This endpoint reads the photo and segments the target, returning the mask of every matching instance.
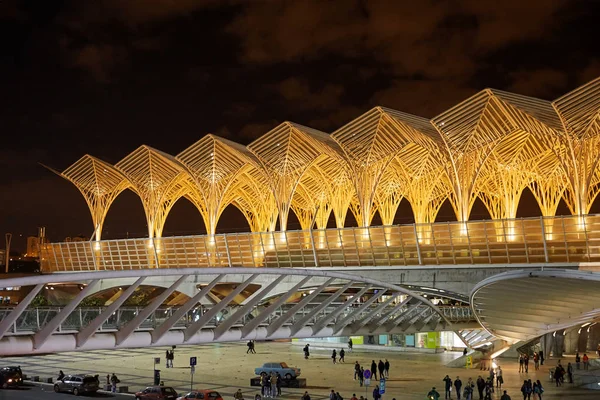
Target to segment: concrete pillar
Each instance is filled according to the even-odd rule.
[[[578,330],[576,329],[572,329],[568,331],[568,332],[564,337],[564,347],[565,353],[570,354],[575,354],[578,350],[578,341],[579,337]]]
[[[551,356],[553,341],[554,338],[552,333],[550,333],[543,335],[540,339],[540,346],[541,348],[544,353],[544,358],[547,359]]]
[[[553,357],[558,358],[563,356],[565,337],[563,334],[563,330],[561,330],[556,332],[553,336],[553,340],[552,353]]]

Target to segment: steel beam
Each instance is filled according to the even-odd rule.
[[[156,309],[160,307],[165,300],[178,288],[180,284],[184,282],[188,275],[182,275],[175,283],[165,290],[159,295],[147,306],[142,309],[134,319],[129,322],[115,333],[116,345],[122,344]]]
[[[254,274],[241,283],[230,293],[218,303],[205,312],[199,320],[188,326],[184,332],[184,342],[188,342],[194,335],[222,310],[229,305],[230,302],[238,295],[254,280],[260,275],[258,274]]]
[[[398,324],[396,326],[400,325],[400,330],[404,332],[409,328],[420,318],[425,314],[428,309],[424,308],[418,312],[414,317],[410,318],[405,322],[401,324],[402,325]]]
[[[210,292],[218,282],[226,276],[226,274],[220,274],[211,282],[200,290],[196,295],[191,298],[182,306],[173,312],[173,314],[158,327],[153,330],[151,334],[152,338],[152,344],[155,344],[161,338],[188,312]]]
[[[303,279],[292,288],[289,290],[287,294],[282,294],[274,303],[270,305],[257,316],[247,323],[242,329],[242,338],[244,339],[255,329],[280,307],[302,287],[312,278],[310,277],[306,277]]]
[[[4,335],[17,320],[20,315],[24,312],[31,302],[40,291],[45,285],[43,284],[39,284],[34,287],[16,307],[4,318],[0,322],[0,340]]]
[[[312,326],[313,334],[317,333],[321,330],[332,320],[345,310],[345,309],[349,307],[373,286],[369,284],[362,289],[351,298],[341,305],[336,309],[322,318],[316,323]]]
[[[296,334],[303,327],[313,318],[322,310],[326,308],[330,304],[342,295],[342,294],[355,282],[351,281],[339,289],[332,295],[326,300],[311,310],[311,312],[306,315],[292,325],[290,329],[290,332],[292,336]]]
[[[323,291],[329,285],[334,281],[334,278],[330,278],[324,283],[316,289],[311,293],[303,298],[299,303],[294,306],[283,315],[278,318],[270,324],[267,328],[267,337],[271,336],[280,328],[294,316],[297,312],[303,308],[313,299]]]
[[[398,294],[390,296],[391,297],[379,305],[377,307],[373,312],[369,313],[359,321],[354,322],[351,327],[352,332],[355,333],[361,328],[378,315],[382,313],[389,304],[394,301]]]
[[[51,320],[39,331],[33,336],[33,345],[34,349],[39,349],[45,342],[48,338],[73,311],[85,297],[89,295],[91,291],[100,280],[92,280],[86,287],[82,289],[72,301],[68,304]]]
[[[360,315],[360,313],[366,309],[372,304],[380,298],[383,294],[387,292],[387,288],[386,290],[380,290],[377,294],[373,296],[369,299],[355,311],[349,314],[340,321],[336,323],[333,329],[333,332],[336,333],[340,331],[348,325],[353,319],[356,315]]]
[[[76,346],[79,347],[83,346],[88,340],[109,317],[127,300],[146,278],[144,277],[140,277],[116,299],[108,306],[101,313],[76,335]]]
[[[286,277],[280,275],[278,278],[258,293],[250,300],[235,312],[235,313],[220,324],[214,329],[214,338],[218,339],[237,322],[247,314],[269,293]]]

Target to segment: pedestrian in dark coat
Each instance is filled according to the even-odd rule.
[[[388,360],[386,359],[384,364],[385,374],[386,378],[389,378],[389,374],[390,364]]]
[[[379,375],[380,379],[384,377],[384,374],[385,366],[382,360],[379,360],[378,367]]]
[[[371,369],[370,367],[371,373],[371,378],[375,380],[377,380],[377,365],[374,360],[372,360]]]

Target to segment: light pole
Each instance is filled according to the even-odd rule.
[[[5,264],[5,273],[8,273],[9,271],[10,250],[10,247],[12,238],[12,234],[10,233],[6,233],[5,236],[6,245]]]

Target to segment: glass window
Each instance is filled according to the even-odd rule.
[[[217,392],[209,392],[208,395],[209,398],[216,398],[221,397],[219,393]]]

